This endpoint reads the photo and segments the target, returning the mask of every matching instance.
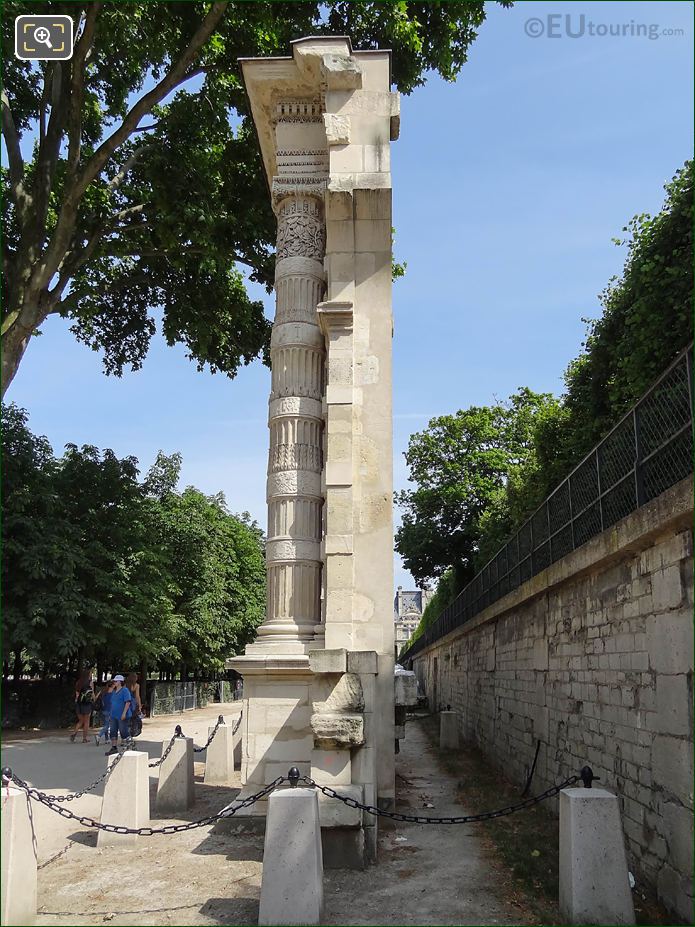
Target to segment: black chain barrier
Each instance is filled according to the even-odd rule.
[[[89,817],[76,814],[60,804],[61,801],[71,800],[85,793],[87,789],[69,796],[55,796],[40,791],[14,775],[9,766],[2,769],[3,788],[13,783],[37,801],[64,817],[75,820],[83,826],[90,827],[112,833],[127,835],[149,836],[178,833],[209,825],[235,815],[239,810],[253,805],[287,781],[294,789],[300,781],[330,797],[340,801],[349,807],[361,810],[372,815],[406,823],[427,824],[466,824],[482,822],[505,816],[530,807],[558,794],[563,789],[582,781],[586,788],[591,788],[593,780],[599,780],[590,767],[584,766],[578,775],[574,775],[534,796],[503,808],[471,815],[438,817],[406,814],[388,811],[340,794],[330,787],[320,785],[308,776],[301,776],[296,766],[290,769],[287,776],[281,776],[235,806],[199,820],[177,825],[168,825],[161,828],[144,827],[136,828],[100,823]],[[177,730],[169,745],[169,750],[177,736],[183,736],[178,725]],[[110,773],[120,760],[120,755],[106,773]],[[222,721],[221,715],[209,742]]]
[[[122,758],[123,754],[135,744],[131,737],[124,744],[118,755],[111,765],[106,770],[106,771],[90,784],[79,791],[63,795],[48,795],[47,797],[56,802],[69,802],[80,798],[94,789],[102,782],[106,782]]]
[[[87,816],[82,816],[57,803],[54,796],[48,795],[33,787],[13,774],[11,769],[7,767],[2,770],[3,787],[8,786],[10,782],[27,793],[32,798],[62,816],[76,821],[82,826],[94,828],[110,833],[125,835],[150,836],[179,833],[210,825],[220,820],[232,817],[243,808],[253,805],[288,780],[282,775],[256,793],[240,801],[238,805],[198,820],[176,825],[169,825],[159,828],[148,827],[130,828],[125,826],[98,822]]]
[[[574,784],[580,780],[580,776],[575,775],[535,796],[501,809],[479,813],[474,815],[437,817],[406,814],[384,810],[372,805],[367,805],[359,802],[355,799],[341,795],[332,788],[319,785],[307,776],[302,776],[301,780],[311,787],[315,788],[327,796],[338,800],[350,807],[362,810],[374,816],[388,818],[392,820],[408,823],[427,824],[467,824],[486,821],[511,814],[537,804],[556,795],[563,789]]]
[[[56,802],[68,802],[79,799],[96,788],[101,783],[106,782],[122,758],[123,754],[135,746],[135,740],[130,736],[122,745],[116,758],[104,773],[87,786],[78,791],[64,795],[57,795],[42,793],[50,800]],[[180,725],[176,725],[175,730],[167,746],[159,759],[148,764],[148,768],[155,768],[160,766],[166,759],[170,753],[176,740],[185,736]],[[203,747],[194,747],[194,752],[202,752],[210,745],[220,726],[224,724],[223,716],[219,715],[217,722],[206,743]],[[237,732],[241,723],[243,711],[233,728],[233,733]]]
[[[223,716],[219,714],[218,720],[215,726],[209,736],[206,742],[203,746],[196,746],[194,745],[193,749],[195,753],[203,752],[210,745],[216,734],[221,725],[225,724]]]
[[[148,764],[148,768],[154,768],[160,766],[168,756],[171,751],[176,740],[184,736],[180,725],[175,726],[175,733],[171,738],[169,743],[158,760]]]

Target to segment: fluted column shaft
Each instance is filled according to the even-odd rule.
[[[322,198],[305,194],[292,194],[282,198],[276,208],[278,220],[276,275],[276,314],[271,341],[272,383],[269,410],[270,443],[267,490],[268,512],[267,571],[268,588],[266,618],[258,633],[258,642],[311,641],[320,618],[322,511],[321,483],[323,435],[322,400],[324,384],[324,340],[317,322],[316,305],[321,301],[325,287],[323,260],[325,245],[325,229]]]

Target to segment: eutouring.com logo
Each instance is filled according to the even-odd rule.
[[[542,17],[531,17],[524,23],[524,32],[531,38],[543,38],[558,39],[562,38],[579,39],[587,36],[593,37],[647,38],[649,40],[656,40],[662,37],[684,36],[685,32],[683,28],[671,28],[652,23],[640,23],[633,20],[621,23],[595,22],[587,18],[585,14],[568,14],[552,13]]]

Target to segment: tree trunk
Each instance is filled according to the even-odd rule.
[[[38,324],[26,326],[20,323],[19,317],[12,323],[7,326],[7,318],[3,325],[1,359],[2,395],[3,399],[5,394],[16,374],[31,337]],[[38,311],[26,314],[41,318],[40,312]]]
[[[23,667],[23,663],[21,653],[21,649],[14,650],[14,662],[13,671],[14,683],[16,684],[21,676]]]

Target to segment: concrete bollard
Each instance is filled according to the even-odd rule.
[[[575,788],[563,789],[560,794],[559,816],[559,901],[562,923],[588,925],[609,924],[614,925],[635,924],[634,906],[629,881],[624,841],[617,796],[601,788]]]
[[[189,737],[177,737],[174,741],[170,752],[159,768],[159,777],[156,798],[156,809],[159,813],[163,812],[187,810],[194,804],[194,762],[193,739]],[[163,746],[164,750],[168,745],[167,741]]]
[[[37,855],[30,800],[25,791],[11,787],[7,788],[3,785],[1,824],[1,912],[0,923],[7,925],[34,925],[37,912]]]
[[[323,903],[323,866],[318,797],[315,789],[291,788],[273,791],[269,796],[266,823],[259,916],[258,925],[316,925],[322,923]]]
[[[139,751],[125,751],[116,768],[106,781],[102,806],[101,823],[121,825],[132,828],[149,826],[150,815],[148,753]],[[97,840],[97,847],[112,846],[123,846],[137,842],[137,835],[111,833],[99,830]],[[109,758],[109,766],[119,757],[115,755]]]
[[[450,710],[444,710],[440,712],[440,750],[445,751],[459,749],[458,712]]]
[[[231,725],[221,724],[216,734],[206,751],[206,757],[204,779],[205,784],[222,784],[227,785],[231,784],[234,770],[234,749],[232,729]],[[210,726],[208,736],[212,733],[213,727]]]

